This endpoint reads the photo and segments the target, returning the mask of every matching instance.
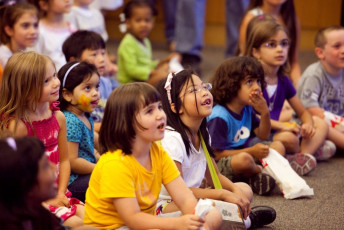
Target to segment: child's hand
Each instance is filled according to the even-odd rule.
[[[310,138],[315,134],[315,130],[313,126],[309,124],[302,124],[301,129],[301,137],[306,139]]]
[[[300,132],[300,126],[295,122],[282,122],[283,125],[281,131],[288,131],[294,133],[296,135],[298,135]]]
[[[70,204],[68,199],[65,194],[59,193],[58,193],[56,197],[53,199],[46,201],[46,203],[52,206],[57,207],[65,206],[66,207],[70,207]]]
[[[246,219],[249,214],[251,210],[251,207],[250,202],[242,193],[237,191],[231,192],[227,190],[223,190],[223,197],[221,200],[226,202],[233,203],[239,205],[243,214],[244,219]]]
[[[253,106],[256,111],[261,115],[265,113],[269,113],[269,112],[266,101],[265,100],[261,91],[259,90],[254,90],[256,91],[252,91],[249,96],[249,102],[251,106]]]
[[[265,145],[261,143],[258,143],[251,147],[252,149],[252,155],[257,158],[260,159],[267,157],[269,153],[269,146]]]
[[[205,221],[198,216],[197,215],[193,215],[187,214],[189,215],[184,215],[177,219],[179,220],[177,224],[176,229],[183,229],[187,230],[192,229],[198,229],[202,227]]]

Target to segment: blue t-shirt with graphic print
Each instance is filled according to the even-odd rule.
[[[79,143],[78,157],[82,158],[92,163],[96,163],[96,159],[94,153],[94,131],[93,120],[90,116],[88,119],[91,125],[91,129],[88,128],[77,116],[72,113],[68,111],[63,111],[66,118],[67,130],[67,141]],[[73,182],[78,178],[78,174],[71,172],[69,180],[69,186]]]
[[[211,115],[207,117],[209,133],[211,137],[211,146],[215,149],[220,150],[224,150],[239,149],[244,148],[246,142],[251,136],[251,131],[252,131],[259,126],[259,120],[251,106],[245,106],[242,111],[241,114],[237,114],[225,106],[220,105],[216,105],[213,109]]]

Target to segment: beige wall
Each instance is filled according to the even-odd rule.
[[[301,33],[300,48],[305,50],[313,49],[313,41],[315,33],[320,28],[329,25],[340,24],[341,16],[342,0],[294,0],[297,13],[300,20],[302,29]],[[212,45],[216,45],[225,46],[225,0],[207,0],[206,19],[206,24],[204,38],[205,44]],[[111,39],[120,39],[123,35],[119,32],[118,27],[119,21],[118,16],[122,9],[110,12],[107,12],[106,19],[108,32]],[[161,0],[157,0],[157,8],[159,13],[156,19],[155,26],[151,34],[150,39],[153,41],[164,42],[165,40],[163,30],[164,27],[163,22],[163,13],[161,5]]]

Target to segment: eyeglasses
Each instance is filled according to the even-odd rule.
[[[208,91],[212,89],[212,84],[210,83],[203,83],[200,85],[195,85],[188,88],[183,96],[187,94],[196,93],[203,91],[201,90]]]
[[[290,42],[286,39],[284,40],[283,40],[279,43],[278,43],[275,41],[270,41],[263,44],[263,46],[271,49],[275,49],[278,45],[282,48],[286,48],[290,46]]]

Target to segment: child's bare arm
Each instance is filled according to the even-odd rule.
[[[114,198],[113,203],[124,222],[126,226],[132,229],[193,229],[198,229],[202,226],[203,222],[198,216],[194,215],[185,215],[180,217],[174,218],[162,218],[157,216],[142,212],[141,211],[136,198]]]
[[[215,150],[215,160],[219,160],[223,157],[233,156],[234,155],[244,152],[248,153],[253,156],[259,159],[263,158],[267,156],[269,152],[269,146],[261,143],[258,143],[253,146],[246,148],[234,150]]]
[[[79,143],[75,142],[72,142],[68,141],[69,158],[71,167],[71,169],[74,173],[81,174],[91,174],[95,166],[95,164],[85,159],[78,157]]]
[[[249,96],[250,100],[249,102],[251,106],[255,107],[254,108],[260,116],[260,122],[258,128],[255,129],[254,132],[256,136],[263,140],[268,139],[271,130],[270,113],[267,106],[266,102],[261,92],[259,91],[252,91]]]
[[[28,131],[26,125],[20,120],[19,119],[17,125],[15,119],[11,119],[9,123],[9,125],[8,129],[14,136],[15,137],[24,137],[28,135]]]
[[[311,115],[316,116],[317,116],[323,119],[324,118],[324,114],[325,110],[319,107],[310,107],[306,109],[310,112]]]
[[[66,125],[66,120],[64,114],[60,111],[56,111],[55,114],[60,127],[60,130],[58,136],[59,161],[60,165],[59,174],[58,195],[57,196],[53,201],[49,202],[48,203],[54,206],[65,206],[69,207],[69,202],[65,194],[67,190],[68,183],[70,174],[70,164],[68,155],[68,151],[66,134],[67,130]]]

